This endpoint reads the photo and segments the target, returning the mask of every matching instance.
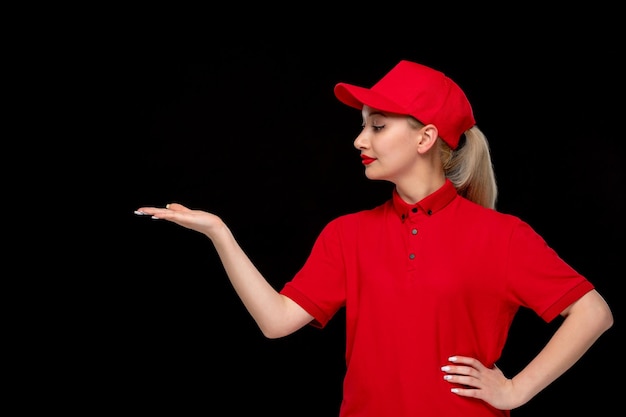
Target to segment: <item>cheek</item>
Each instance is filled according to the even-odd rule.
[[[412,140],[410,140],[407,136],[401,135],[398,135],[387,138],[390,140],[378,141],[377,146],[376,150],[382,154],[394,159],[404,159],[411,158],[416,153],[416,149]]]
[[[395,159],[399,156],[407,157],[406,153],[414,155],[416,151],[415,132],[406,122],[402,123],[392,123],[390,121],[383,131],[372,135],[367,135],[367,130],[361,133],[354,142],[358,145],[362,140],[367,139],[367,142],[377,156],[381,158],[387,156]]]
[[[416,162],[417,151],[413,143],[400,137],[399,140],[393,142],[386,150],[387,161],[389,165],[388,169],[401,170],[409,169]]]

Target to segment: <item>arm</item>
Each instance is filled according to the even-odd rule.
[[[311,321],[313,317],[292,300],[282,295],[273,288],[261,274],[241,248],[225,223],[218,217],[210,213],[198,210],[191,210],[181,204],[170,204],[165,208],[145,207],[139,208],[135,213],[139,215],[149,215],[155,218],[169,221],[204,234],[211,240],[215,248],[233,287],[247,309],[265,336],[269,338],[276,338],[288,335],[299,329]]]
[[[613,317],[608,305],[596,290],[592,290],[571,305],[561,314],[565,319],[543,349],[524,369],[511,379],[507,379],[498,368],[488,369],[475,359],[459,356],[451,358],[453,365],[447,365],[442,368],[448,381],[467,385],[475,389],[453,389],[457,395],[482,399],[498,409],[513,409],[525,404],[574,365],[606,330],[613,326]]]

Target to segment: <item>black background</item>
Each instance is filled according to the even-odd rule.
[[[477,122],[489,140],[499,188],[498,210],[516,215],[530,223],[563,258],[591,280],[613,309],[617,323],[570,371],[513,414],[518,417],[573,413],[591,407],[596,415],[608,415],[620,401],[614,376],[619,373],[623,348],[618,287],[623,279],[624,196],[622,43],[610,27],[590,33],[573,24],[564,32],[547,31],[531,38],[499,28],[480,37],[464,32],[449,40],[436,32],[416,33],[402,41],[354,34],[323,39],[287,32],[250,35],[240,42],[232,35],[200,34],[191,43],[148,35],[113,41],[101,38],[77,70],[97,121],[84,133],[97,138],[98,147],[85,147],[84,168],[92,177],[89,212],[100,219],[99,227],[84,225],[92,238],[101,239],[96,256],[88,256],[93,277],[78,286],[84,313],[72,312],[63,327],[69,334],[80,328],[81,342],[66,348],[72,384],[57,402],[76,394],[84,401],[81,409],[131,413],[210,414],[223,409],[229,414],[256,412],[274,415],[337,416],[344,368],[344,326],[342,312],[323,331],[307,327],[284,339],[266,340],[234,293],[208,238],[179,226],[133,215],[137,207],[175,202],[220,214],[266,279],[278,290],[300,268],[323,225],[338,215],[378,205],[390,196],[390,185],[367,180],[352,142],[360,130],[360,113],[336,101],[332,86],[341,81],[369,87],[402,58],[417,61],[445,72],[463,88],[472,102]],[[500,366],[508,376],[515,375],[541,348],[559,323],[545,324],[532,313],[521,311],[513,326]]]

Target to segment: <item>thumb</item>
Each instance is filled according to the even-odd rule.
[[[165,206],[166,210],[167,209],[175,211],[191,211],[190,209],[183,205],[178,203],[170,203]]]

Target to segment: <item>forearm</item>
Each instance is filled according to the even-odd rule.
[[[569,369],[578,361],[593,344],[613,323],[612,315],[606,304],[597,292],[593,291],[586,295],[573,305],[561,325],[543,349],[512,381],[516,393],[519,394],[518,399],[521,405],[527,402]]]
[[[285,336],[300,328],[310,321],[311,317],[295,303],[275,290],[263,276],[242,249],[226,225],[222,225],[218,230],[214,230],[209,237],[212,241],[229,279],[236,292],[251,315],[265,336],[272,338]]]

